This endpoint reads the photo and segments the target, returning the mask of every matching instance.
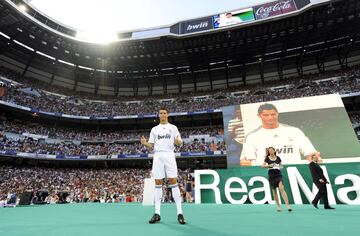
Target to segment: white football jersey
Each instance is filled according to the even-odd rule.
[[[174,142],[177,136],[180,140],[182,138],[181,137],[177,127],[176,126],[169,123],[165,124],[160,124],[152,128],[148,142],[154,144],[154,152],[172,152],[176,149],[175,148]]]
[[[294,164],[301,163],[301,154],[305,156],[310,154],[316,152],[316,150],[310,141],[301,130],[295,127],[290,126],[282,124],[279,124],[279,127],[274,129],[267,129],[260,127],[251,132],[246,136],[242,151],[240,159],[248,158],[247,159],[252,161],[252,165],[261,165],[264,161],[266,154],[266,148],[270,147],[274,147],[277,153],[277,155],[281,157],[283,164]]]

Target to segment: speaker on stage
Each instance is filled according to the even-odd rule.
[[[19,205],[30,205],[33,195],[33,192],[23,192],[20,197]]]

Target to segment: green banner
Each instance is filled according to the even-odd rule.
[[[243,168],[242,167],[219,170],[195,170],[195,199],[196,203],[216,203],[220,204],[224,203],[241,204],[248,203],[259,204],[274,203],[273,198],[267,177],[267,169],[257,166]],[[360,162],[353,163],[334,163],[321,165],[324,171],[324,175],[328,178],[331,183],[327,185],[329,202],[331,204],[360,204]],[[290,203],[294,204],[308,204],[316,194],[317,188],[313,185],[310,171],[308,165],[289,165],[282,168],[283,181]]]

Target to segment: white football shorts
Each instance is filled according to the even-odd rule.
[[[172,178],[176,178],[178,177],[178,173],[176,160],[175,155],[173,152],[158,152],[154,154],[152,168],[152,174],[154,179]]]

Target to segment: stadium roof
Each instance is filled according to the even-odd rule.
[[[104,30],[113,32],[149,28],[175,24],[177,22],[216,14],[230,10],[242,8],[266,2],[270,2],[272,0],[229,0],[225,1],[220,4],[218,0],[200,0],[194,1],[190,0],[176,1],[158,0],[154,2],[143,0],[122,1],[116,0],[95,1],[81,0],[74,1],[70,0],[25,0],[23,1],[43,14],[56,21],[76,29],[92,32],[103,32]]]
[[[105,45],[99,45],[81,42],[60,35],[29,19],[9,5],[2,2],[0,18],[0,51],[4,56],[24,65],[23,74],[30,68],[35,68],[51,75],[47,77],[52,81],[58,76],[68,79],[58,81],[70,84],[76,91],[79,86],[91,85],[92,92],[98,93],[100,86],[113,88],[112,94],[116,95],[122,88],[135,94],[151,94],[155,87],[163,93],[185,91],[188,86],[190,91],[218,88],[283,78],[287,72],[301,75],[309,65],[316,71],[324,70],[328,62],[337,61],[340,66],[347,64],[347,58],[359,55],[360,1],[344,0],[313,6],[282,17],[265,19],[255,23],[216,30],[209,30],[203,33],[191,34],[185,37],[165,36],[143,40],[131,40]],[[59,26],[58,31],[62,30]]]

